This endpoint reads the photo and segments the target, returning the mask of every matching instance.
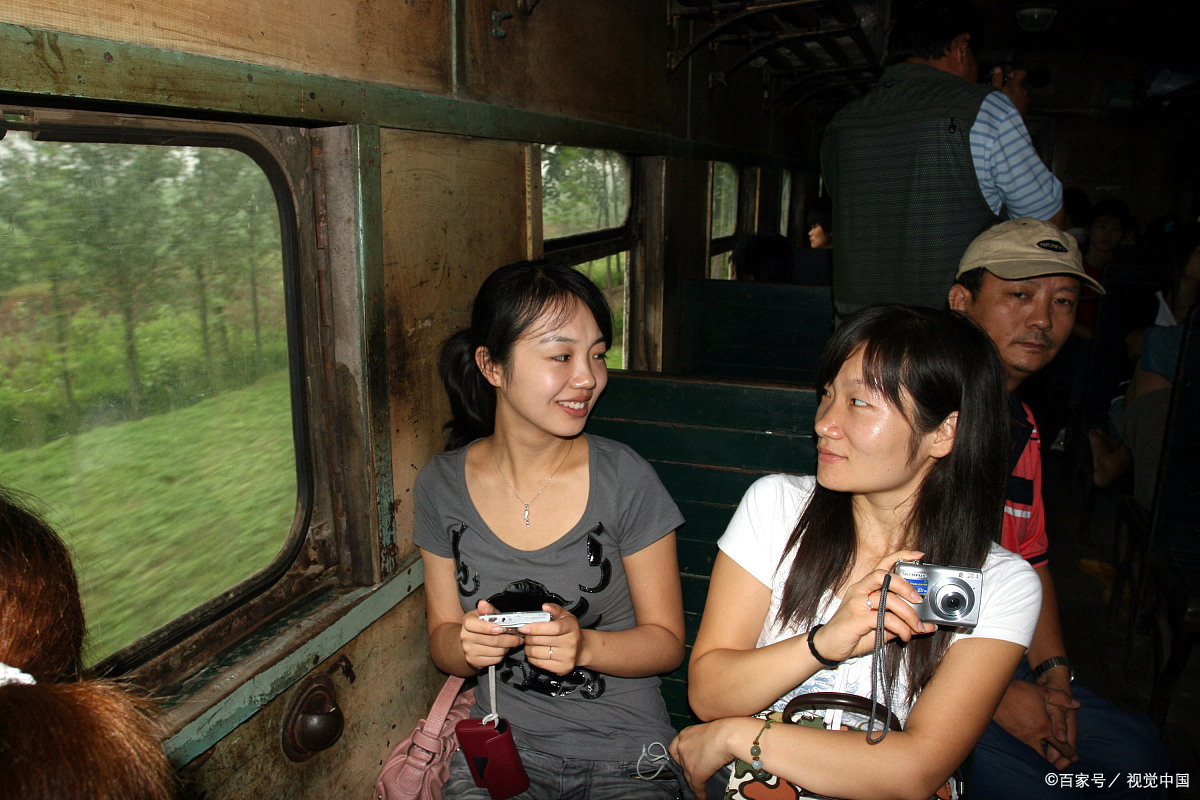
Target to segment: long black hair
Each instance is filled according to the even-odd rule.
[[[442,345],[439,361],[439,372],[450,400],[452,419],[444,426],[448,431],[446,449],[454,449],[491,434],[494,430],[496,403],[495,389],[482,374],[475,360],[476,349],[484,346],[493,362],[506,369],[510,363],[514,344],[547,311],[556,317],[551,323],[566,322],[577,298],[591,311],[608,347],[613,340],[611,312],[603,295],[587,276],[568,266],[543,260],[518,262],[498,268],[486,278],[474,299],[471,326],[449,337]]]
[[[954,412],[959,412],[953,450],[932,464],[917,490],[905,530],[905,547],[923,551],[928,562],[980,568],[1001,530],[1011,447],[1011,419],[1002,364],[989,337],[967,318],[955,312],[893,305],[871,306],[851,316],[832,336],[819,363],[818,386],[830,385],[846,361],[862,349],[864,382],[882,394],[908,421],[914,431],[909,456],[914,457],[920,437],[932,431]],[[784,555],[796,548],[777,618],[779,625],[811,623],[819,614],[823,592],[843,586],[850,577],[856,554],[855,524],[852,509],[852,493],[833,491],[817,485],[786,546]],[[931,636],[914,638],[905,650],[906,658],[890,658],[893,680],[901,660],[907,664],[910,699],[928,682],[949,644],[950,632],[940,631]],[[897,639],[891,645],[893,654],[903,644]]]

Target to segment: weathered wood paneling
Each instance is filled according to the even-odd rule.
[[[385,130],[381,138],[384,260],[389,351],[390,404],[397,541],[400,562],[411,551],[412,485],[418,470],[444,446],[443,424],[449,417],[449,407],[436,369],[440,342],[468,324],[472,299],[484,277],[500,265],[527,257],[529,246],[526,210],[529,203],[526,176],[527,146],[521,144]]]
[[[623,0],[590,0],[586,2],[549,2],[539,4],[531,15],[516,14],[499,25],[504,37],[493,36],[492,3],[466,3],[464,14],[465,69],[464,96],[493,103],[683,135],[686,129],[685,101],[686,73],[668,74],[665,55],[670,42],[664,4]]]
[[[298,764],[286,759],[281,748],[281,726],[297,687],[281,695],[186,768],[183,772],[188,797],[229,798],[369,798],[373,781],[389,751],[424,715],[443,678],[429,660],[425,629],[424,592],[420,589],[331,657],[315,667],[312,674],[329,674],[335,684],[346,727],[335,745]]]
[[[134,2],[79,3],[68,0],[6,0],[0,6],[0,22],[97,37],[130,43],[332,76],[445,93],[450,85],[450,38],[446,3],[433,0],[266,0],[187,2],[176,0],[138,0]]]

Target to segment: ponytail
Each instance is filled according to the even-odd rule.
[[[485,379],[475,360],[475,349],[471,343],[470,329],[464,329],[450,337],[443,343],[439,358],[439,373],[448,395],[453,418],[443,426],[448,431],[446,449],[451,450],[465,445],[476,439],[488,436],[493,432],[496,400],[494,387]]]

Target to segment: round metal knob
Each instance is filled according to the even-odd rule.
[[[335,686],[327,675],[310,677],[297,691],[287,714],[284,719],[282,743],[285,754],[292,760],[298,762],[306,760],[317,752],[329,748],[339,739],[344,727],[344,717],[337,702]]]

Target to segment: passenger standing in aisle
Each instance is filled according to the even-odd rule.
[[[963,252],[974,237],[1005,215],[1062,221],[1062,186],[1038,158],[1023,120],[1027,97],[1022,69],[1005,76],[997,66],[989,86],[978,84],[977,48],[983,22],[967,0],[923,0],[898,19],[889,37],[889,65],[871,93],[841,109],[826,129],[821,156],[823,176],[831,194],[838,244],[834,251],[834,299],[840,317],[873,303],[896,302],[942,308]]]

